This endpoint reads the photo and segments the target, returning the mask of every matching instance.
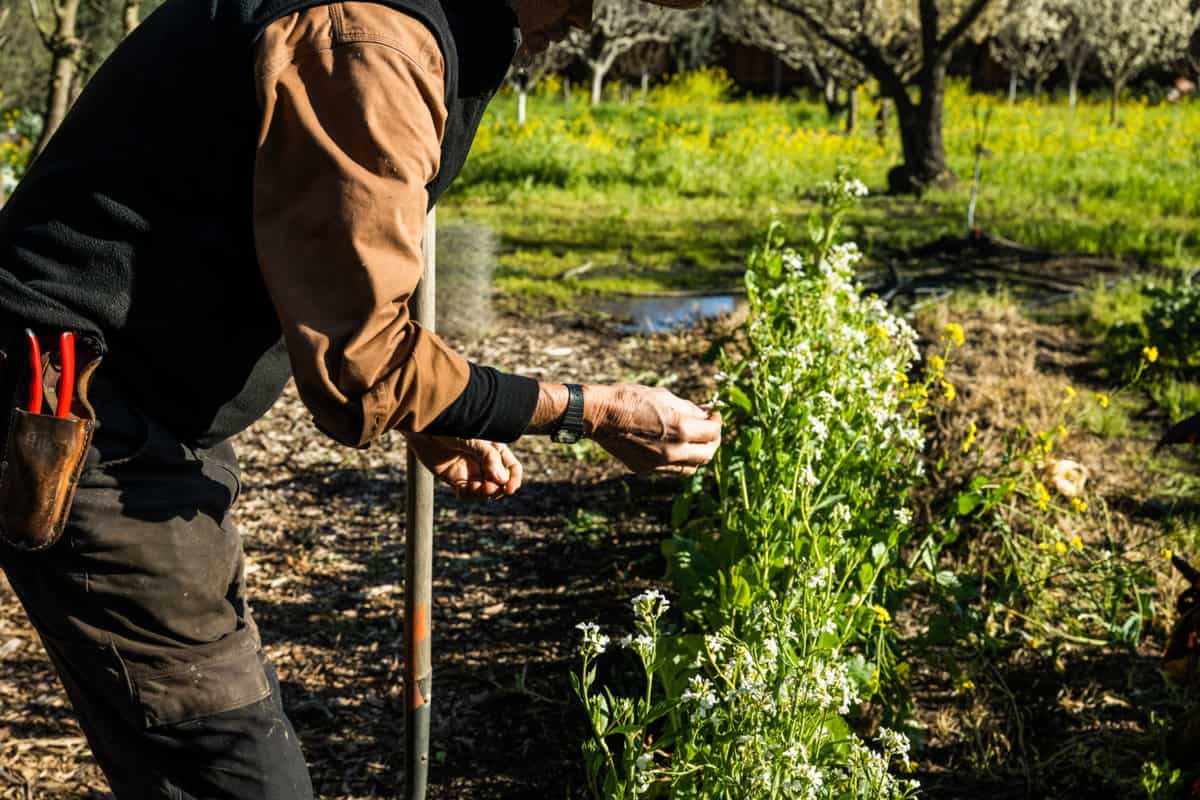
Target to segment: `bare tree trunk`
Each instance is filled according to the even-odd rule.
[[[836,118],[842,109],[838,96],[839,88],[836,81],[830,77],[825,79],[823,90],[823,99],[830,121]]]
[[[650,83],[650,77],[649,72],[643,70],[641,77],[641,101],[643,105],[647,103]]]
[[[1008,101],[1010,106],[1015,105],[1017,97],[1018,87],[1018,76],[1016,70],[1010,70],[1010,77],[1008,95]]]
[[[563,85],[563,100],[564,104],[570,104],[572,93],[572,82],[570,77],[564,77],[562,87]]]
[[[848,135],[854,134],[857,129],[859,114],[859,104],[858,91],[857,87],[852,87],[848,89],[846,105],[846,113],[845,130]]]
[[[1068,61],[1067,66],[1069,85],[1069,105],[1072,110],[1076,110],[1078,99],[1078,87],[1082,74],[1085,61],[1081,59],[1075,62]]]
[[[518,124],[521,128],[525,126],[527,119],[527,92],[523,89],[519,92],[518,101]]]
[[[65,117],[71,103],[73,84],[83,52],[83,41],[77,36],[77,20],[80,0],[61,0],[52,4],[56,24],[52,33],[47,34],[38,26],[44,44],[51,54],[51,78],[43,114],[43,129],[34,149],[35,155],[42,151]]]
[[[920,103],[914,104],[902,87],[900,96],[893,96],[899,121],[904,163],[891,171],[888,176],[889,190],[899,193],[919,192],[931,186],[947,184],[954,180],[954,176],[947,166],[943,134],[946,70],[945,63],[937,63],[923,70],[919,77]]]
[[[593,65],[592,72],[591,97],[591,105],[594,107],[600,105],[603,99],[603,88],[606,75],[606,71],[599,68]]]
[[[141,0],[125,0],[123,8],[123,23],[124,31],[127,36],[130,33],[136,28],[140,21],[141,13]]]
[[[887,140],[889,135],[890,121],[890,107],[892,103],[889,97],[884,96],[879,98],[879,106],[875,122],[875,129],[876,137],[880,147],[886,147]]]
[[[1110,110],[1110,125],[1117,126],[1119,122],[1119,104],[1120,94],[1123,88],[1124,80],[1117,80],[1113,82]]]

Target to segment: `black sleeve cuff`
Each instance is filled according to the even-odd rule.
[[[468,385],[458,399],[442,412],[422,433],[468,439],[479,439],[496,442],[514,442],[524,434],[533,418],[539,395],[539,383],[533,379],[502,373],[492,368],[470,364],[470,375]]]

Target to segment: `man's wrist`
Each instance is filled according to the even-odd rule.
[[[556,429],[568,409],[569,393],[566,384],[542,383],[539,386],[539,395],[533,418],[528,429],[528,433],[538,435],[548,435]],[[605,424],[607,387],[601,386],[583,385],[585,435],[591,436],[598,430],[603,430]]]

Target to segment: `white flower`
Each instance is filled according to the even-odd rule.
[[[886,728],[880,728],[878,740],[886,757],[898,759],[903,764],[907,766],[910,749],[910,741],[905,734]]]
[[[811,465],[806,465],[802,471],[801,470],[800,480],[803,485],[810,487],[815,487],[821,482],[812,469]]]
[[[587,657],[604,653],[610,642],[610,638],[600,632],[599,626],[594,623],[579,623],[574,627],[582,632],[582,639],[579,650],[581,654]]]
[[[817,589],[828,583],[831,575],[831,568],[827,565],[822,567],[808,577],[805,583],[809,589]]]
[[[695,675],[689,681],[689,688],[681,694],[681,699],[687,702],[696,702],[699,706],[700,718],[705,719],[717,703],[718,699],[711,683],[700,675]]]
[[[773,661],[777,660],[779,651],[777,642],[773,637],[769,637],[763,640],[763,648],[770,660]]]
[[[644,658],[648,657],[654,653],[655,647],[655,641],[650,635],[642,634],[632,639],[629,646]]]
[[[912,513],[907,507],[901,507],[893,510],[893,515],[902,527],[910,524],[912,520]]]
[[[843,192],[849,196],[861,198],[868,196],[869,190],[867,186],[860,180],[856,178],[848,181],[843,184]]]
[[[643,619],[652,618],[656,619],[666,612],[669,607],[669,601],[661,592],[655,589],[650,589],[633,598],[631,602],[636,617]]]
[[[834,523],[841,524],[849,524],[852,519],[852,513],[848,506],[839,502],[834,507],[831,516]]]
[[[719,655],[726,649],[726,642],[723,636],[719,633],[706,635],[705,640],[708,650],[715,656]]]

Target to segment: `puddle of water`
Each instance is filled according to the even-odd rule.
[[[604,304],[603,310],[627,322],[623,327],[624,331],[639,333],[658,333],[685,329],[693,326],[704,320],[734,313],[746,300],[733,294],[721,295],[673,297],[632,298]]]

